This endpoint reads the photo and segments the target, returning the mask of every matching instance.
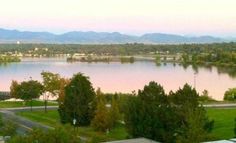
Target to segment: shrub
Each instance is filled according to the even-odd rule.
[[[228,101],[232,101],[236,100],[236,88],[231,88],[227,90],[224,95],[224,100]]]

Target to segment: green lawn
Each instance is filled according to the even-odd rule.
[[[36,122],[39,122],[46,125],[54,127],[60,124],[59,119],[59,115],[57,111],[58,110],[48,110],[46,114],[44,111],[34,111],[30,112],[26,111],[22,112],[17,112],[16,114],[24,117]]]
[[[89,139],[91,139],[95,137],[95,142],[107,141],[114,140],[118,140],[125,139],[128,135],[124,127],[124,125],[118,125],[113,129],[111,130],[109,134],[98,132],[94,131],[92,127],[81,127],[77,128],[79,136],[87,137]],[[53,127],[60,125],[59,116],[57,111],[55,110],[50,110],[46,113],[43,112],[45,111],[40,111],[26,112],[28,111],[22,112],[18,112],[15,114],[22,116],[31,120],[37,122]]]
[[[22,101],[0,101],[0,108],[4,108],[19,107],[25,107],[30,106],[30,102],[25,102],[25,103]],[[32,105],[35,106],[44,106],[44,102],[42,101],[33,100]],[[48,102],[49,107],[50,106],[57,105],[57,103]]]
[[[229,139],[234,137],[234,127],[235,123],[234,120],[236,117],[236,109],[207,109],[207,112],[209,116],[209,118],[214,120],[215,121],[214,126],[212,133],[212,135],[216,137],[218,139]]]
[[[207,112],[210,119],[214,119],[215,122],[214,127],[212,132],[212,136],[217,139],[229,139],[234,137],[234,131],[233,133],[234,127],[234,119],[236,116],[236,109],[207,109]],[[99,141],[116,140],[125,139],[128,135],[123,125],[118,125],[116,128],[111,131],[108,135],[104,133],[95,132],[91,127],[80,127],[79,126],[78,131],[81,136],[89,137],[93,137],[95,136],[101,140]],[[38,122],[54,127],[60,124],[58,112],[55,110],[53,111],[49,111],[45,115],[44,111],[23,112],[21,112],[17,113],[17,114],[32,120]]]

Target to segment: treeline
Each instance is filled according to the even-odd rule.
[[[0,54],[0,63],[5,63],[16,62],[20,62],[21,61],[20,58],[13,56],[1,56]]]
[[[209,134],[214,126],[214,121],[208,119],[205,108],[201,104],[205,99],[208,100],[207,93],[203,94],[205,95],[204,100],[196,91],[196,90],[187,84],[175,92],[173,91],[166,93],[162,86],[155,82],[151,82],[142,89],[131,94],[105,94],[99,89],[95,91],[88,77],[81,73],[75,74],[71,79],[63,79],[60,75],[48,72],[42,72],[41,74],[43,79],[42,83],[32,80],[20,82],[12,81],[11,91],[12,97],[20,98],[24,100],[32,100],[32,98],[36,98],[44,92],[49,92],[54,95],[58,95],[59,113],[61,124],[70,124],[75,127],[84,126],[88,127],[91,126],[94,130],[107,133],[117,126],[117,125],[124,124],[129,134],[127,138],[144,137],[158,141],[165,142],[179,142],[183,143],[194,142],[200,142],[215,139]],[[45,135],[48,139],[51,136]],[[45,99],[45,108],[47,104]],[[15,137],[13,140],[17,140]]]
[[[135,44],[123,44],[91,45],[69,44],[0,44],[0,53],[10,52],[14,52],[17,51],[23,53],[28,53],[29,51],[33,51],[38,54],[45,54],[49,56],[56,54],[65,54],[82,53],[89,54],[93,53],[99,55],[107,54],[114,55],[135,55],[155,53],[164,53],[168,51],[168,54],[184,53],[189,54],[212,53],[219,53],[223,51],[226,52],[236,52],[236,43],[231,42],[233,43],[226,43],[204,44],[190,44],[168,45],[169,44],[161,45],[150,45],[134,43]],[[35,52],[34,50],[35,48],[39,49]]]
[[[86,57],[77,58],[69,57],[67,58],[67,62],[78,62],[76,61],[83,62],[87,62],[89,63],[96,62],[94,63],[99,62],[103,62],[107,63],[112,62],[129,63],[134,63],[135,60],[134,57],[131,56],[127,57],[122,56],[118,57],[112,56],[90,56],[90,55]]]
[[[204,64],[220,66],[232,66],[236,65],[236,52],[232,51],[231,52],[225,51],[222,50],[222,51],[219,50],[214,53],[210,53],[192,54],[186,54],[186,53],[182,55],[182,62],[186,64]]]

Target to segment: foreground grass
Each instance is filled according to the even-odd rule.
[[[55,127],[59,125],[60,125],[59,119],[59,115],[57,111],[58,110],[48,110],[46,114],[44,111],[35,111],[29,112],[31,111],[27,112],[29,111],[17,112],[16,114],[31,120],[37,122],[53,127]]]
[[[28,101],[29,102],[18,101],[0,101],[0,108],[6,108],[21,107],[28,107],[32,104]],[[35,106],[44,106],[44,102],[43,101],[33,100],[32,105]],[[57,103],[48,102],[48,106],[53,106],[57,105]]]
[[[109,141],[114,140],[118,140],[125,139],[128,135],[124,127],[125,126],[120,124],[115,127],[115,128],[111,130],[109,134],[104,133],[95,131],[94,130],[92,127],[80,127],[76,128],[77,131],[79,135],[87,138],[91,140],[93,140],[93,142]],[[44,111],[22,112],[20,112],[16,113],[16,114],[29,119],[33,121],[37,122],[53,127],[59,126],[60,125],[59,116],[58,112],[55,110],[50,110],[46,113],[44,113]]]
[[[235,123],[234,120],[236,117],[236,109],[207,109],[207,111],[209,118],[214,120],[215,121],[214,126],[212,133],[213,136],[217,138],[215,139],[229,139],[234,137],[234,127]]]
[[[234,120],[236,116],[236,109],[207,109],[207,113],[210,119],[213,119],[215,122],[213,130],[211,134],[218,140],[223,139],[229,139],[234,137]],[[124,125],[119,125],[108,134],[102,133],[94,131],[91,127],[80,127],[77,129],[79,134],[82,136],[90,138],[91,137],[95,137],[99,139],[99,141],[103,141],[116,140],[125,139],[128,135],[126,131],[125,130]],[[23,112],[16,113],[19,115],[40,123],[54,127],[60,124],[58,112],[55,110],[51,111],[48,111],[48,113],[44,113],[44,111]]]

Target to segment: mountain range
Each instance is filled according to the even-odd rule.
[[[91,31],[87,32],[75,31],[69,32],[62,34],[55,34],[47,32],[37,32],[25,31],[13,30],[1,29],[0,27],[0,43],[15,43],[18,41],[25,43],[67,43],[90,44],[114,44],[131,43],[135,43],[158,44],[169,44],[192,43],[211,43],[230,42],[228,41],[230,40],[217,37],[209,36],[200,36],[196,37],[192,36],[184,36],[171,34],[157,33],[149,33],[139,36],[129,35],[123,34],[116,32],[108,33],[110,32],[95,32]],[[229,41],[233,41],[232,39]]]

